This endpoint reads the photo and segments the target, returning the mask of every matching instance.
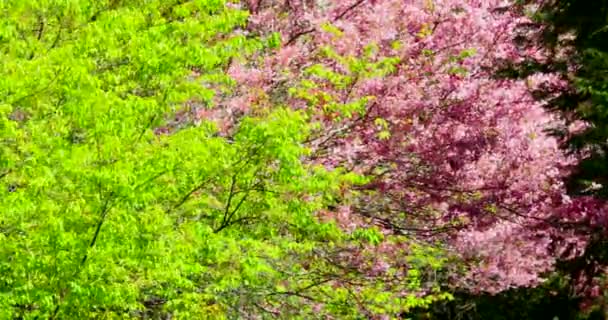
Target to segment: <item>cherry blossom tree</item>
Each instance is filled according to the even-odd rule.
[[[567,85],[554,74],[532,75],[523,79],[497,79],[494,75],[498,61],[520,62],[530,58],[542,60],[548,53],[540,47],[520,48],[514,42],[516,27],[530,19],[509,8],[512,3],[498,0],[426,1],[293,1],[250,1],[246,3],[252,14],[246,34],[280,35],[281,48],[240,61],[233,61],[228,71],[239,84],[235,94],[226,96],[220,104],[226,114],[263,112],[278,104],[305,111],[317,127],[316,135],[307,142],[312,152],[308,160],[332,168],[343,167],[369,177],[368,183],[344,195],[333,214],[344,228],[355,225],[379,225],[387,235],[441,246],[464,262],[464,268],[455,267],[446,274],[452,285],[475,292],[484,291],[494,293],[513,287],[536,285],[543,281],[543,274],[552,270],[557,259],[568,259],[582,254],[588,239],[586,229],[604,224],[604,204],[590,197],[571,198],[566,195],[563,179],[578,159],[562,153],[557,138],[547,134],[546,129],[562,124],[562,119],[544,110],[545,100],[537,101],[529,92],[548,83],[559,90]],[[387,270],[400,259],[383,256]],[[228,123],[235,118],[224,117],[221,122]]]

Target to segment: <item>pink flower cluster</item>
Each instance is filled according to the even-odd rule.
[[[454,280],[456,285],[475,291],[497,292],[516,286],[537,285],[558,257],[581,254],[587,238],[561,226],[565,223],[605,224],[604,206],[589,199],[571,199],[565,195],[562,179],[577,160],[566,156],[559,150],[559,142],[544,131],[561,121],[545,111],[542,104],[531,97],[530,90],[543,84],[564,85],[554,76],[533,76],[526,80],[501,80],[493,77],[497,60],[506,59],[516,62],[526,57],[543,59],[545,53],[541,48],[521,50],[513,42],[515,25],[527,19],[505,9],[511,3],[500,0],[403,0],[295,1],[249,1],[253,12],[250,28],[264,33],[281,32],[283,47],[246,65],[234,63],[229,72],[239,84],[238,94],[228,99],[226,106],[244,111],[270,103],[259,97],[278,95],[306,79],[317,85],[310,95],[322,93],[344,104],[371,96],[364,113],[348,117],[327,108],[324,99],[312,101],[286,95],[280,101],[296,108],[304,108],[322,125],[311,145],[314,155],[310,160],[331,167],[341,166],[376,177],[360,198],[334,214],[343,226],[351,226],[347,220],[358,215],[382,222],[383,227],[397,234],[419,235],[421,239],[441,240],[446,247],[457,252],[467,266],[467,272]],[[394,58],[393,70],[382,76],[364,76],[353,71],[344,63],[320,53],[329,46],[337,56],[364,59],[368,64],[379,63],[385,58]],[[318,64],[335,73],[355,79],[349,86],[340,86],[306,72],[308,67]],[[397,262],[378,260],[372,272],[381,272]],[[327,31],[327,22],[340,32]],[[366,53],[371,43],[376,48]]]

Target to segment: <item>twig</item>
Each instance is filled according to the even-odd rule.
[[[367,0],[359,0],[347,8],[339,14],[333,19],[332,18],[332,22],[335,22],[341,19],[345,16],[350,12],[365,2]],[[285,46],[289,46],[293,44],[297,39],[303,36],[314,32],[318,30],[314,27],[297,33],[290,37],[288,41],[285,44]]]

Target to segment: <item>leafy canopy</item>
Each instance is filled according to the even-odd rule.
[[[344,180],[339,172],[332,173],[305,165],[300,160],[306,152],[301,143],[308,134],[306,118],[300,113],[278,108],[263,117],[243,119],[231,140],[218,137],[212,122],[183,124],[171,134],[156,134],[154,130],[165,124],[165,115],[213,107],[214,85],[230,91],[231,80],[222,72],[233,57],[267,47],[263,40],[248,39],[234,31],[245,24],[248,14],[223,0],[169,1],[9,0],[0,2],[0,206],[0,318],[36,319],[123,318],[159,315],[169,312],[178,319],[219,318],[244,312],[272,296],[280,297],[279,282],[304,271],[301,262],[315,249],[329,247],[343,237],[333,223],[318,223],[313,214]],[[297,278],[287,285],[310,285],[310,278]]]

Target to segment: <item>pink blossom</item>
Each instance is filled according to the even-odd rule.
[[[530,90],[543,85],[564,86],[555,75],[534,75],[525,80],[496,80],[491,72],[498,59],[509,59],[514,62],[527,58],[544,59],[547,53],[537,47],[523,52],[512,43],[515,25],[528,19],[510,11],[499,13],[492,9],[511,3],[500,0],[434,1],[411,0],[359,1],[329,1],[327,6],[310,7],[307,3],[296,1],[287,9],[278,5],[260,9],[250,19],[251,27],[263,32],[280,32],[285,45],[264,59],[262,65],[233,65],[228,72],[239,84],[243,96],[230,102],[231,108],[248,107],[243,97],[256,94],[250,87],[261,88],[268,95],[297,86],[300,80],[311,80],[319,87],[312,94],[322,92],[337,101],[351,102],[373,95],[363,114],[340,118],[322,102],[291,97],[286,102],[295,109],[305,109],[321,126],[309,143],[314,155],[308,161],[332,168],[342,166],[359,173],[376,174],[378,178],[364,188],[350,207],[340,206],[332,216],[343,226],[352,226],[348,220],[364,223],[356,217],[374,215],[394,221],[405,229],[427,230],[445,227],[450,230],[431,238],[458,252],[468,271],[453,282],[465,289],[495,293],[513,287],[535,285],[543,281],[541,274],[552,269],[556,260],[564,255],[574,256],[582,252],[586,239],[573,232],[562,232],[546,221],[553,219],[606,224],[604,208],[591,200],[567,197],[562,179],[577,159],[563,154],[556,139],[547,135],[545,129],[564,124],[531,96]],[[382,77],[359,77],[350,73],[348,66],[320,54],[320,48],[329,47],[341,57],[362,57],[365,46],[375,44],[378,51],[366,59],[375,62],[384,57],[399,58],[392,73]],[[350,86],[336,86],[325,80],[308,76],[305,70],[313,64],[320,64],[336,73],[358,79]],[[343,36],[323,31],[323,25],[328,22],[340,30]],[[569,125],[572,130],[585,129],[583,123]],[[429,240],[428,233],[421,232],[418,240]],[[373,265],[374,273],[384,269],[385,265]],[[394,213],[407,212],[405,217],[397,218]],[[385,126],[390,135],[379,135]],[[388,265],[400,261],[395,255]],[[553,250],[566,247],[573,248],[569,251]],[[386,123],[380,126],[375,119],[381,119]],[[398,232],[387,227],[387,232]]]

